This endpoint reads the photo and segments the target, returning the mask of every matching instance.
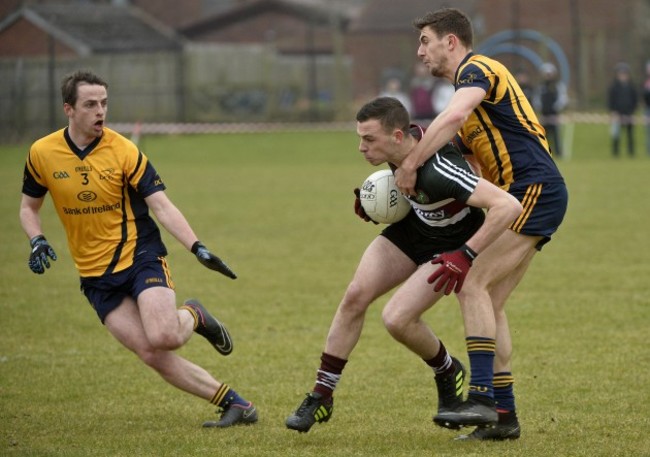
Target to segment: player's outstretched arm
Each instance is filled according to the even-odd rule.
[[[238,278],[235,274],[221,259],[210,252],[198,239],[186,219],[177,207],[169,200],[164,191],[160,191],[146,197],[145,201],[163,227],[180,242],[195,255],[201,264],[210,269],[221,273],[230,278],[234,279]]]
[[[192,246],[191,251],[197,258],[199,262],[207,268],[218,272],[232,279],[236,279],[237,277],[235,273],[218,257],[211,253],[200,241],[196,241]]]
[[[415,189],[417,169],[437,151],[450,141],[462,126],[474,109],[482,101],[486,94],[484,89],[477,87],[470,87],[457,90],[452,97],[446,109],[441,112],[432,122],[417,145],[412,149],[399,167],[395,172],[395,184],[404,195],[416,195]]]

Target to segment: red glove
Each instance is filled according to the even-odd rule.
[[[372,220],[365,212],[361,204],[360,197],[360,189],[355,187],[354,191],[355,197],[354,208],[355,214],[367,222],[373,222],[376,226],[378,223]]]
[[[448,296],[453,290],[457,293],[461,291],[464,280],[473,262],[478,254],[466,245],[462,245],[458,250],[444,253],[435,256],[431,262],[433,264],[442,264],[428,279],[427,283],[432,284],[438,281],[434,287],[434,291],[438,292],[446,286],[444,293]]]

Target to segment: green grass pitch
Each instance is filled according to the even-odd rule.
[[[140,144],[168,185],[168,194],[187,217],[202,241],[232,267],[240,278],[233,282],[204,268],[165,233],[179,301],[196,295],[229,326],[235,342],[235,353],[223,359],[200,337],[193,338],[180,352],[258,404],[261,419],[256,426],[203,430],[199,424],[215,416],[208,403],[170,387],[109,336],[80,292],[62,230],[48,199],[43,211],[43,230],[60,257],[43,277],[32,274],[27,267],[28,243],[17,221],[22,172],[28,145],[0,146],[0,199],[2,244],[0,250],[0,456],[378,456],[650,456],[650,355],[646,338],[650,327],[650,160],[646,157],[610,159],[607,126],[576,126],[571,160],[559,161],[570,191],[569,211],[562,228],[538,256],[508,306],[515,347],[514,362],[515,388],[523,434],[519,441],[504,443],[462,443],[452,440],[456,433],[435,427],[431,420],[437,400],[432,374],[423,362],[392,340],[381,324],[380,313],[385,297],[370,307],[363,334],[338,387],[333,418],[304,435],[285,429],[284,420],[312,386],[329,323],[365,246],[381,229],[358,219],[352,212],[353,191],[374,169],[358,154],[356,133],[271,133],[192,136],[144,137]],[[455,297],[446,298],[424,316],[454,354],[466,362],[461,319]]]

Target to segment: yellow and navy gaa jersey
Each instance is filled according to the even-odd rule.
[[[103,135],[81,151],[70,139],[67,128],[53,133],[36,141],[30,149],[25,168],[22,193],[35,198],[43,197],[49,190],[55,208],[66,232],[69,248],[81,277],[94,277],[121,271],[131,266],[136,255],[165,256],[166,252],[158,227],[150,216],[144,198],[158,191],[164,190],[165,186],[146,156],[139,151],[135,144],[111,129],[104,128]]]
[[[455,77],[455,90],[467,87],[480,87],[486,91],[486,95],[482,102],[477,106],[459,131],[455,140],[462,152],[466,154],[473,154],[481,165],[483,177],[506,191],[514,182],[518,188],[536,183],[564,182],[551,155],[545,132],[519,85],[504,65],[485,56],[469,53],[458,68]]]

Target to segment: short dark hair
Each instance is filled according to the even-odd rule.
[[[458,37],[460,41],[466,48],[473,48],[473,31],[471,22],[468,16],[459,10],[454,8],[443,8],[433,12],[429,12],[422,17],[413,21],[413,26],[420,31],[426,27],[430,27],[435,32],[438,37],[450,33]]]
[[[102,78],[89,71],[84,70],[80,70],[66,76],[62,81],[61,88],[62,98],[64,103],[73,106],[76,104],[78,92],[77,93],[77,88],[80,83],[85,83],[93,85],[101,85],[107,89],[108,85]]]
[[[362,106],[355,117],[358,122],[365,122],[372,119],[376,119],[380,121],[381,126],[387,131],[391,131],[395,129],[399,129],[408,134],[410,122],[410,117],[408,111],[400,101],[392,97],[378,97]]]

